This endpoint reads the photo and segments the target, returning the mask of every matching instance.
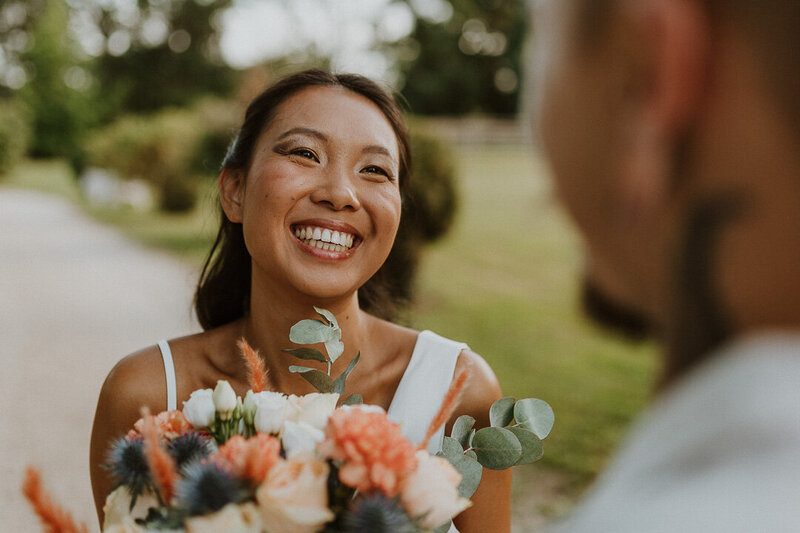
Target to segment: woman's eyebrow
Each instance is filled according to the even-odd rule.
[[[369,145],[362,148],[362,153],[370,153],[375,154],[384,155],[392,159],[392,154],[388,149],[383,146],[379,145]]]
[[[279,136],[277,140],[281,140],[291,135],[298,134],[308,135],[309,136],[314,137],[324,142],[328,142],[328,137],[323,133],[317,130],[311,128],[303,127],[296,127],[288,130]]]

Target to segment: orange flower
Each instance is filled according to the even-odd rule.
[[[341,462],[339,470],[339,478],[344,484],[365,492],[376,489],[391,497],[398,493],[401,480],[416,467],[415,448],[403,435],[399,426],[389,420],[384,412],[368,412],[357,407],[337,409],[330,419],[326,431],[326,440],[319,444],[318,450],[325,456]]]
[[[154,420],[159,433],[161,437],[171,440],[176,438],[192,429],[192,425],[188,422],[183,414],[180,410],[173,410],[171,411],[164,411],[155,416]],[[141,417],[134,425],[134,430],[141,435],[144,421]]]
[[[280,441],[275,437],[260,433],[249,439],[245,439],[240,435],[232,436],[215,454],[214,459],[228,467],[235,476],[251,480],[255,486],[260,484],[266,477],[270,470],[280,459]]]

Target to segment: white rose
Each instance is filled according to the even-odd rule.
[[[286,396],[276,392],[264,391],[253,395],[253,399],[255,406],[254,424],[257,431],[269,434],[275,434],[279,433],[286,417],[288,404],[288,400]]]
[[[286,421],[283,426],[281,437],[283,447],[288,457],[292,457],[299,453],[313,453],[316,449],[317,444],[325,439],[325,435],[323,431],[305,422],[298,422]]]
[[[462,476],[445,458],[432,455],[424,450],[416,451],[418,466],[402,483],[400,497],[401,502],[408,512],[414,518],[422,517],[419,525],[425,529],[432,529],[440,526],[470,506],[471,502],[459,494],[458,489]]]
[[[146,531],[143,527],[136,524],[133,518],[129,517],[125,517],[124,521],[103,528],[103,533],[146,533]]]
[[[375,413],[384,414],[386,411],[381,407],[377,405],[365,404],[359,404],[355,405],[344,405],[338,408],[348,411],[351,410],[356,409],[360,410],[365,413]]]
[[[112,526],[118,525],[127,527],[127,522],[133,523],[133,520],[145,517],[151,507],[158,507],[159,503],[155,496],[149,492],[144,492],[137,497],[135,506],[131,510],[130,506],[132,498],[129,489],[124,486],[120,486],[110,493],[106,499],[103,509],[104,515],[103,530],[105,531]]]
[[[212,396],[213,402],[216,410],[220,415],[220,417],[223,421],[229,419],[237,405],[237,397],[231,385],[225,380],[218,380]]]
[[[216,533],[220,532],[231,533],[260,533],[262,529],[262,522],[260,514],[254,503],[246,503],[241,505],[229,504],[213,514],[188,518],[186,522],[186,533]]]
[[[290,404],[294,408],[293,415],[288,419],[299,422],[305,422],[319,429],[323,429],[327,426],[328,419],[333,413],[340,396],[338,393],[311,393],[303,396],[297,396],[293,395],[289,397]]]
[[[183,414],[190,424],[196,428],[200,429],[209,427],[213,424],[215,417],[215,408],[213,400],[213,391],[209,389],[194,390],[190,396],[189,400],[183,402]]]

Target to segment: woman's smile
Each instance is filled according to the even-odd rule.
[[[363,240],[356,229],[350,225],[342,222],[320,219],[311,219],[292,224],[291,229],[296,241],[304,251],[317,257],[330,260],[339,260],[349,258]]]

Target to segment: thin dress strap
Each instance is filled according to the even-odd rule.
[[[173,359],[170,347],[166,340],[162,340],[157,343],[163,360],[167,389],[167,410],[170,411],[177,409],[176,390],[176,378]]]
[[[467,344],[452,341],[427,330],[420,333],[407,368],[396,391],[388,412],[389,417],[402,426],[404,435],[415,444],[422,441],[430,423],[440,408],[445,395],[451,384],[459,355],[463,350],[468,348]],[[434,453],[440,451],[444,432],[444,426],[438,430],[429,443],[428,450]]]

